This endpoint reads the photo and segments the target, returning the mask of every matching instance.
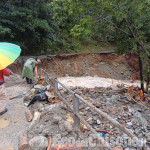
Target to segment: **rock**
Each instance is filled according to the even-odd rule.
[[[111,88],[114,90],[118,90],[119,88],[117,86],[113,85],[111,85]]]
[[[100,62],[100,65],[104,65],[105,63],[104,62]]]
[[[27,107],[25,111],[26,120],[29,122],[31,122],[33,118],[33,116],[31,112]]]
[[[83,92],[79,90],[75,90],[74,92],[79,95],[83,94],[81,93]]]
[[[123,134],[122,137],[124,140],[128,140],[130,138],[125,134]]]
[[[87,112],[90,108],[91,107],[86,107],[85,109]]]
[[[44,136],[48,136],[49,132],[49,129],[44,129],[42,132],[43,137]]]
[[[61,132],[65,132],[66,131],[65,124],[64,126],[63,121],[62,121],[60,122],[59,123],[59,128]]]
[[[143,133],[141,133],[137,136],[140,138],[143,137]]]
[[[132,126],[133,125],[132,122],[127,122],[128,127],[129,126]]]
[[[107,113],[111,112],[107,109],[104,109],[105,114],[106,113]]]
[[[44,105],[39,102],[37,103],[36,104],[39,112],[42,112],[44,109]]]
[[[150,132],[146,133],[145,134],[146,137],[150,137]]]
[[[138,134],[142,131],[140,129],[136,129],[135,132],[136,135],[140,135]]]
[[[28,92],[27,93],[25,92],[22,93],[25,94],[26,97],[30,97],[30,95],[34,94],[36,90],[34,88],[32,89]]]
[[[93,116],[93,120],[96,121],[97,121],[97,117],[95,116]]]
[[[30,96],[27,95],[25,96],[24,96],[23,100],[25,101],[29,101],[33,98],[29,95]]]
[[[61,122],[62,118],[61,116],[54,116],[53,119],[53,123],[58,124],[59,122],[60,120]]]
[[[114,127],[110,125],[110,129],[112,129]]]
[[[64,75],[67,77],[69,77],[69,74]]]
[[[38,84],[33,87],[36,89],[41,89],[42,87],[42,86]]]
[[[94,116],[98,114],[96,112],[92,112],[93,117]]]
[[[71,123],[72,122],[66,121],[65,120],[64,125],[65,129],[69,132],[72,132],[73,131],[73,127]]]
[[[110,105],[114,105],[115,104],[120,100],[120,96],[118,95],[112,95],[112,97],[110,98],[105,98],[107,99],[107,103]]]
[[[94,90],[98,90],[100,88],[96,86],[95,85]]]
[[[118,95],[114,95],[111,97],[114,101],[118,101],[120,98],[120,96]]]
[[[148,124],[147,129],[150,130],[150,126]]]
[[[149,136],[146,138],[149,143],[150,141],[150,136]]]
[[[140,101],[140,97],[136,97],[135,99],[136,101]]]
[[[73,91],[76,90],[77,87],[70,86],[72,87],[69,88]]]
[[[95,94],[93,94],[92,93],[91,98],[95,99],[99,96],[96,92]]]
[[[84,105],[79,106],[80,108],[78,109],[82,110],[80,109],[85,109],[86,106]]]
[[[63,137],[64,136],[67,136],[68,134],[68,132],[66,131],[61,133]]]
[[[123,150],[130,150],[130,148],[128,147]]]
[[[81,89],[82,89],[82,86],[79,86],[76,88]]]
[[[124,149],[120,146],[117,146],[113,147],[113,150],[122,150]]]
[[[146,127],[147,123],[147,122],[145,118],[143,117],[142,116],[138,111],[137,111],[133,113],[133,115],[136,121],[141,125],[145,125]]]
[[[118,119],[118,116],[116,115],[112,115],[112,118],[117,119]]]
[[[32,150],[46,150],[46,149],[48,146],[48,141],[46,137],[42,136],[37,136],[33,138],[29,141],[29,145]]]
[[[100,120],[97,120],[97,124],[100,125],[101,121],[100,123]]]
[[[63,89],[64,93],[66,93],[67,95],[68,91],[68,90],[64,88]]]

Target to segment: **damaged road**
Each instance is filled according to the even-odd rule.
[[[17,150],[18,148],[18,135],[29,125],[25,118],[25,107],[23,102],[23,98],[18,98],[20,99],[8,100],[7,103],[6,107],[7,105],[8,112],[1,116],[0,117],[0,150]],[[7,93],[8,97],[8,98],[19,93],[22,93],[22,91],[26,91],[29,87],[25,84],[22,84],[18,85],[14,85],[12,88],[11,86],[6,88]]]
[[[23,102],[23,99],[15,99],[8,102],[8,107],[9,111],[5,115],[0,118],[4,126],[0,130],[1,138],[0,136],[0,141],[2,144],[0,148],[4,150],[18,150],[18,137],[22,131],[27,131],[27,135],[29,139],[29,146],[31,150],[43,150],[47,148],[50,142],[49,142],[52,137],[53,141],[51,145],[54,149],[61,144],[65,145],[66,144],[71,144],[70,146],[87,149],[92,149],[98,145],[88,145],[91,144],[88,139],[92,137],[92,132],[88,130],[86,126],[81,123],[80,132],[73,132],[73,120],[74,116],[69,110],[67,106],[62,103],[58,97],[52,98],[51,96],[51,101],[37,101],[33,104],[29,108],[33,118],[29,119],[32,123],[27,123],[25,116],[26,105],[30,103],[31,97]],[[150,121],[149,123],[150,118],[149,114],[150,114],[149,108],[150,108],[148,101],[140,102],[139,97],[136,97],[130,93],[132,98],[133,98],[140,103],[146,106],[148,109],[144,108],[130,99],[127,94],[128,94],[128,90],[121,85],[119,86],[115,86],[101,87],[101,84],[89,88],[82,85],[90,86],[91,79],[89,80],[86,78],[81,81],[85,84],[78,83],[80,84],[73,86],[68,86],[71,90],[78,94],[93,105],[109,115],[134,133],[138,138],[142,138],[146,140],[148,145],[150,141]],[[129,144],[128,141],[129,137],[117,128],[93,111],[87,106],[80,101],[79,109],[80,115],[97,131],[97,135],[104,138],[114,149],[119,145],[121,149],[130,150],[136,150],[136,145]],[[17,85],[7,88],[8,94],[9,97],[25,91],[30,88],[25,84]],[[69,94],[65,89],[60,87],[59,90],[61,94],[67,101],[70,105],[72,102],[72,94]],[[37,89],[32,89],[33,94]],[[74,145],[74,143],[78,143],[80,145]],[[49,92],[53,95],[54,91]],[[119,144],[115,143],[119,140]]]
[[[112,117],[109,119],[104,118],[80,101],[79,106],[79,115],[83,117],[97,132],[97,135],[104,138],[114,149],[119,146],[123,149],[128,150],[128,149],[135,150],[137,149],[137,144],[139,144],[138,147],[142,146],[142,143],[137,143],[133,145],[133,143],[128,143],[128,139],[133,140],[121,130],[117,127],[111,121],[107,121],[113,119],[121,124],[119,126],[124,130],[124,126],[128,130],[129,134],[133,137],[135,136],[140,139],[146,140],[149,146],[150,134],[149,136],[150,124],[150,115],[150,107],[148,101],[140,102],[140,95],[136,97],[136,100],[134,101],[135,95],[131,93],[131,89],[137,91],[137,95],[140,94],[139,88],[132,86],[128,89],[127,86],[117,84],[117,86],[101,87],[87,88],[80,86],[75,86],[70,87],[71,90],[82,97],[86,101],[107,114]],[[74,115],[72,115],[66,106],[59,101],[57,106],[57,104],[50,105],[46,102],[37,102],[33,105],[31,109],[41,112],[40,119],[31,127],[27,133],[29,138],[29,145],[32,150],[37,149],[41,150],[43,146],[43,150],[48,146],[48,142],[50,138],[55,139],[52,144],[52,148],[60,145],[61,144],[77,144],[81,144],[79,149],[83,147],[83,148],[88,150],[92,149],[91,145],[85,145],[84,140],[92,136],[92,132],[82,123],[78,132],[74,132],[73,127],[73,120]],[[59,89],[60,93],[67,101],[70,106],[73,102],[72,92],[70,95],[66,89],[60,87]],[[73,141],[77,142],[67,143],[69,138],[73,138]],[[56,138],[59,134],[59,143],[58,141],[56,146]],[[88,80],[83,80],[84,84],[88,85]],[[99,145],[95,145],[95,148],[100,148]],[[64,142],[60,140],[66,138]],[[67,118],[68,114],[70,116],[68,120]],[[42,137],[43,143],[40,142]],[[132,94],[129,98],[128,94]],[[144,110],[143,106],[147,106]],[[42,145],[41,147],[38,145]]]

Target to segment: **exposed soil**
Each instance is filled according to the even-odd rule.
[[[138,66],[138,61],[137,57],[132,55],[118,56],[117,54],[113,53],[108,53],[102,54],[96,53],[93,53],[89,54],[84,54],[66,55],[58,56],[60,55],[52,56],[41,56],[42,62],[41,67],[47,71],[47,72],[56,77],[60,77],[73,76],[77,77],[86,76],[95,76],[107,78],[117,79],[121,80],[128,79],[132,79],[133,77],[139,69]],[[27,58],[28,57],[20,57],[20,59],[10,67],[10,68],[13,72],[21,74],[23,66],[24,63]]]

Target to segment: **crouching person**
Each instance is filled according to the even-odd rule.
[[[25,63],[23,68],[22,77],[25,78],[26,78],[27,85],[28,84],[32,84],[32,82],[34,79],[34,73],[37,79],[38,77],[38,66],[41,62],[40,59],[34,58],[29,58]]]
[[[0,115],[2,115],[7,112],[6,103],[7,98],[4,84],[4,76],[10,76],[10,74],[9,70],[5,68],[6,69],[0,70]]]

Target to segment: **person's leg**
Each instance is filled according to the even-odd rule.
[[[30,84],[34,84],[32,82],[32,79],[28,79],[30,80]]]
[[[30,80],[27,76],[26,79],[27,84],[30,84]]]
[[[7,112],[6,105],[7,96],[6,95],[5,86],[4,85],[0,85],[0,115],[5,114],[3,113]]]

